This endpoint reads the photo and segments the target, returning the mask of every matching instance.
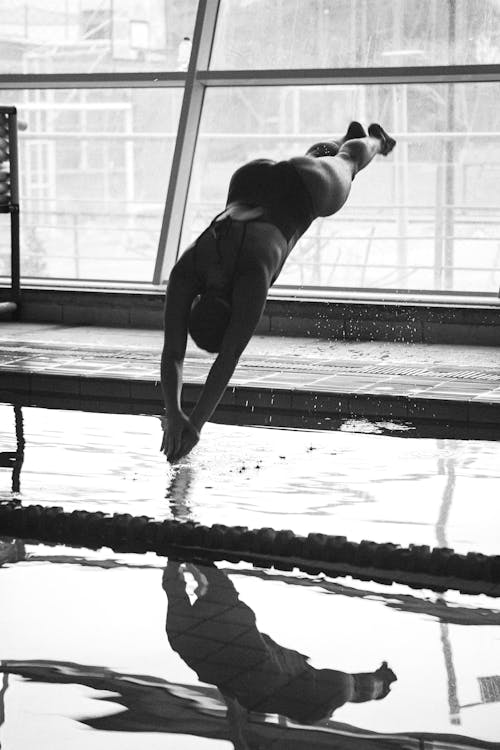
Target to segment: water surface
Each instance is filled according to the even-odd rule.
[[[12,462],[0,467],[0,501],[16,497],[23,502],[63,506],[66,510],[81,509],[144,514],[159,519],[174,517],[208,524],[221,523],[260,527],[289,528],[301,534],[318,531],[344,535],[351,539],[450,546],[461,552],[476,551],[498,553],[500,444],[490,441],[402,437],[344,431],[308,431],[207,424],[197,449],[173,467],[159,451],[161,436],[159,421],[156,417],[90,413],[25,407],[17,411],[24,448],[16,473]],[[0,405],[0,452],[16,451],[14,408],[8,405]]]
[[[0,615],[0,739],[2,750],[116,749],[197,748],[328,748],[419,747],[418,737],[449,738],[458,746],[479,747],[478,741],[500,742],[500,614],[497,601],[454,593],[446,596],[328,577],[253,569],[244,564],[206,564],[147,555],[118,555],[105,550],[94,552],[4,540],[0,543],[2,607]],[[400,734],[388,745],[381,734]]]

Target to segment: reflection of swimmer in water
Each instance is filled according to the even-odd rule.
[[[167,634],[171,646],[196,673],[201,681],[218,686],[231,710],[231,702],[235,701],[250,712],[281,714],[300,723],[317,723],[328,719],[335,710],[347,702],[361,702],[380,699],[388,694],[391,683],[397,679],[385,662],[374,672],[352,674],[332,669],[316,669],[309,664],[306,656],[294,650],[282,647],[267,635],[258,631],[254,612],[240,600],[238,593],[230,579],[214,565],[195,566],[170,560],[163,577],[163,586],[168,597]],[[196,600],[191,606],[183,576],[183,569],[192,573],[197,583]]]
[[[21,540],[3,537],[5,538],[0,539],[0,566],[9,563],[13,563],[25,560],[26,558],[26,549],[23,541]]]

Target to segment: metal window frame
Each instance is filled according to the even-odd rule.
[[[208,70],[209,60],[206,69],[202,69],[200,64],[193,72],[193,87],[198,102],[202,102],[205,88],[212,87],[295,86],[341,85],[351,84],[362,85],[440,83],[438,84],[494,82],[500,82],[500,65],[463,65],[362,68],[316,69]],[[179,150],[184,152],[173,167],[160,239],[153,283],[161,285],[178,256],[182,227],[182,222],[188,195],[189,182],[201,115],[202,105],[190,112],[179,126]],[[182,219],[180,209],[174,210],[172,204],[175,196],[182,205]],[[187,141],[184,130],[191,130],[191,137],[196,129],[196,136]],[[189,111],[189,91],[185,88],[186,111]],[[214,26],[206,30],[213,42]],[[183,150],[183,144],[189,148]],[[213,0],[216,5],[220,0]]]
[[[184,215],[203,106],[205,90],[210,87],[219,87],[353,85],[500,82],[500,64],[477,65],[374,67],[370,68],[224,70],[210,69],[210,56],[215,37],[220,0],[199,0],[198,4],[190,58],[187,72],[152,71],[146,72],[75,74],[0,74],[0,89],[119,88],[148,88],[183,87],[184,91],[171,168],[159,238],[152,283],[161,286],[178,255]],[[363,292],[360,288],[353,287],[352,292]]]
[[[153,284],[160,284],[164,277],[166,269],[170,269],[177,259],[183,222],[203,105],[205,86],[200,79],[200,71],[208,71],[216,27],[220,0],[200,0],[196,19],[190,58],[186,80],[172,165],[153,276]]]
[[[387,84],[454,83],[500,81],[500,64],[473,65],[427,66],[318,69],[271,69],[249,70],[206,70],[198,72],[198,80],[206,86],[267,86],[304,85]]]
[[[143,88],[180,87],[185,85],[186,73],[182,72],[150,71],[152,72],[108,73],[78,74],[0,74],[0,89],[47,89],[106,88]]]

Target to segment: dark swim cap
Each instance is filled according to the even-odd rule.
[[[196,297],[191,308],[188,326],[189,333],[197,346],[202,349],[211,353],[219,352],[231,315],[231,306],[228,300],[210,291]]]

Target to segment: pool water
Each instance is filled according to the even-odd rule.
[[[3,608],[0,617],[0,668],[3,675],[0,703],[0,738],[2,750],[86,748],[213,748],[420,747],[419,738],[451,741],[439,747],[477,747],[500,741],[500,611],[497,602],[484,596],[440,595],[353,581],[254,569],[242,564],[205,565],[199,561],[169,560],[150,554],[143,556],[17,543],[15,554],[0,569]],[[380,735],[396,734],[389,746]],[[3,540],[4,560],[10,542]]]
[[[57,750],[234,748],[238,750],[328,748],[494,748],[500,744],[500,600],[481,595],[444,594],[342,578],[261,569],[247,565],[117,553],[105,548],[95,551],[0,538],[0,747],[4,750]],[[208,424],[195,451],[173,467],[160,452],[161,430],[157,417],[79,412],[0,404],[0,499],[64,507],[218,523],[341,534],[356,542],[362,539],[454,547],[459,552],[498,553],[500,446],[491,441],[418,438],[409,430],[387,436],[373,432],[288,430]]]
[[[498,553],[500,454],[499,442],[409,437],[406,431],[393,436],[345,431],[306,431],[207,424],[193,453],[172,467],[159,450],[162,432],[157,417],[91,413],[26,407],[17,411],[25,443],[17,491],[13,492],[13,466],[0,467],[0,501],[16,497],[26,503],[63,506],[67,510],[80,509],[148,515],[155,519],[175,518],[208,524],[219,523],[257,527],[288,528],[299,534],[318,532],[343,535],[349,539],[451,547],[462,553],[474,551],[490,554]],[[0,452],[16,450],[14,411],[10,405],[0,405]]]

